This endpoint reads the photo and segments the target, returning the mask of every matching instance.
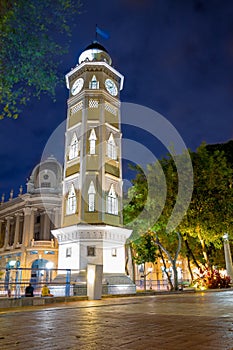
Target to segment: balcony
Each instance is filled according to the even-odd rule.
[[[40,247],[55,248],[55,243],[53,239],[51,240],[36,241],[33,239],[32,238],[30,246],[33,247]]]

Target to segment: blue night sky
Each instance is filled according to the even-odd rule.
[[[84,0],[82,12],[75,20],[76,25],[74,29],[69,52],[63,59],[61,69],[64,75],[77,64],[78,56],[95,37],[95,24],[109,32],[111,38],[107,40],[101,39],[101,44],[106,47],[112,58],[114,67],[125,76],[124,89],[121,93],[121,100],[146,106],[162,114],[177,130],[188,147],[195,150],[203,140],[210,144],[225,142],[233,137],[233,2],[229,0],[104,0],[95,1]],[[3,119],[0,123],[1,148],[0,153],[0,194],[5,193],[8,200],[11,187],[15,190],[15,197],[20,185],[24,186],[34,166],[40,161],[43,150],[50,135],[66,117],[66,101],[69,93],[64,84],[57,92],[57,99],[55,103],[45,96],[39,100],[33,99],[18,120]],[[123,128],[123,133],[129,133],[128,138],[135,136],[140,143],[140,137],[146,139],[140,132],[131,132]],[[65,141],[61,137],[61,150]]]

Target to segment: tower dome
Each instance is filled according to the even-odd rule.
[[[36,193],[47,193],[60,194],[61,190],[62,174],[62,167],[60,163],[52,155],[44,161],[36,165],[32,172],[27,184],[27,193],[33,194]]]
[[[78,63],[80,64],[85,61],[100,61],[107,62],[110,66],[112,63],[112,61],[110,56],[107,51],[101,44],[96,41],[94,41],[88,46],[86,48],[81,54],[79,57]]]

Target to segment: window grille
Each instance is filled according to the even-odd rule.
[[[95,75],[93,75],[92,79],[89,83],[89,88],[92,89],[99,89],[99,80],[98,82]]]
[[[93,155],[95,154],[96,148],[96,141],[97,139],[96,134],[94,129],[92,129],[90,135],[89,140],[90,150],[90,154]]]
[[[72,214],[76,212],[76,195],[74,187],[74,186],[72,183],[70,190],[68,194],[67,205],[67,215]]]
[[[96,254],[96,250],[94,246],[87,246],[87,256],[95,256]]]
[[[118,215],[118,199],[115,192],[113,185],[111,185],[111,187],[107,197],[107,213],[115,215]]]
[[[111,133],[107,143],[107,156],[112,159],[116,160],[117,158],[117,150],[114,138],[113,139],[113,134]]]
[[[83,106],[83,101],[78,102],[76,105],[75,104],[72,108],[71,106],[70,114],[72,115],[79,111],[80,110],[82,110]]]
[[[89,212],[94,212],[95,210],[95,195],[96,193],[93,181],[91,181],[88,192],[88,206]]]
[[[79,154],[79,142],[75,133],[74,134],[71,141],[69,152],[69,158],[70,160],[76,158]]]
[[[69,247],[67,248],[66,249],[66,257],[71,257],[72,253],[72,249],[73,248]]]
[[[99,106],[99,100],[95,99],[90,99],[89,102],[89,108],[98,108]]]
[[[107,102],[105,102],[105,110],[116,116],[117,114],[117,108],[115,107],[111,104]]]

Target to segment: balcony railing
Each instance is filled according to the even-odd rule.
[[[48,240],[38,241],[33,239],[32,241],[31,239],[31,247],[49,247],[53,248],[55,247],[55,243],[53,239],[52,240]]]

